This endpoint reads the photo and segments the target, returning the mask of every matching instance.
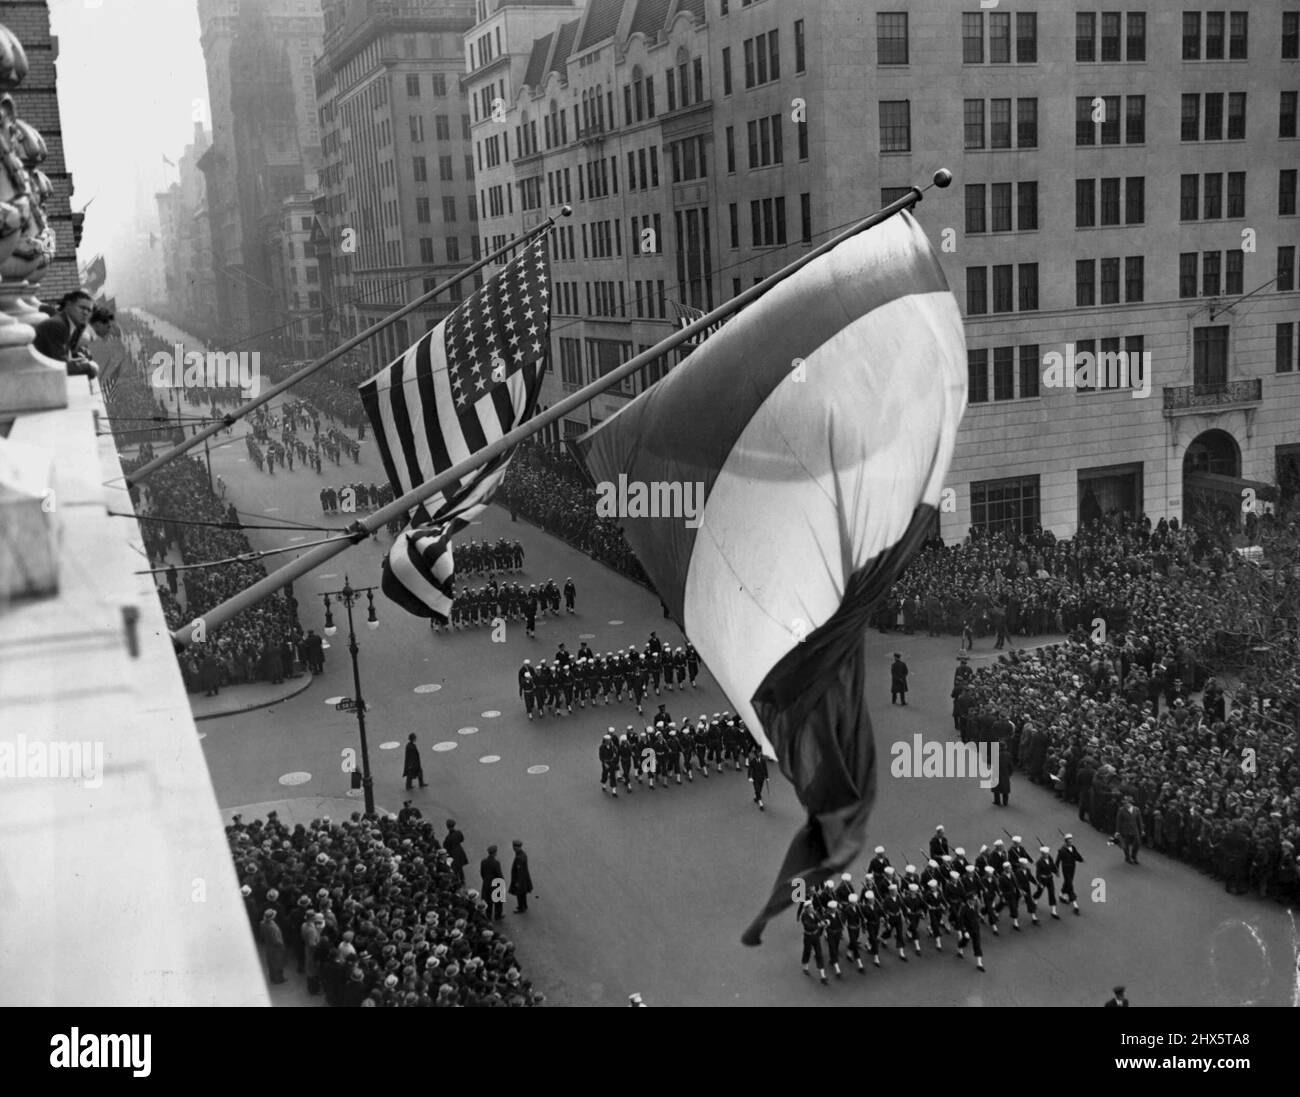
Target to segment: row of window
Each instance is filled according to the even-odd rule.
[[[749,202],[751,231],[749,246],[753,248],[779,246],[787,244],[787,217],[785,196],[753,200]],[[800,197],[800,243],[812,243],[811,193],[802,193]],[[736,203],[731,203],[728,208],[729,218],[729,245],[732,250],[740,249],[740,206]]]
[[[1179,268],[1179,298],[1193,298],[1199,296],[1240,295],[1243,291],[1243,273],[1244,257],[1241,249],[1234,249],[1221,253],[1216,251],[1180,253]],[[1276,271],[1273,288],[1279,292],[1289,292],[1295,288],[1295,246],[1279,246],[1276,251]],[[1224,275],[1221,291],[1220,273]],[[1200,278],[1198,295],[1198,272]]]
[[[555,281],[552,294],[553,310],[556,315],[579,316],[583,314],[580,307],[585,298],[587,311],[584,315],[628,318],[629,308],[638,319],[667,319],[667,305],[665,280],[634,280],[628,289],[622,282],[603,281],[597,282]]]
[[[408,98],[417,99],[421,97],[422,77],[420,73],[408,73],[406,77],[406,93]],[[430,83],[433,96],[438,97],[445,97],[447,93],[447,86],[446,75],[441,73],[430,74]]]

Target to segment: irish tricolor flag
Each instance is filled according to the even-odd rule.
[[[660,498],[702,499],[700,514],[623,518],[625,535],[663,599],[764,749],[794,786],[809,818],[791,844],[768,904],[743,939],[757,945],[764,923],[790,903],[795,877],[810,886],[849,866],[863,846],[875,789],[875,749],[865,693],[864,637],[870,612],[923,538],[939,504],[966,400],[966,355],[961,315],[929,243],[914,219],[904,211],[836,247],[776,286],[724,325],[678,368],[575,445],[597,484],[637,485]]]

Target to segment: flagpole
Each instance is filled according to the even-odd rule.
[[[191,436],[124,478],[127,486],[133,486],[163,466],[236,422],[344,354],[365,342],[380,331],[419,308],[450,287],[464,280],[509,251],[523,246],[536,236],[554,227],[560,217],[570,217],[573,208],[565,204],[557,216],[552,216],[519,238],[513,240],[378,322],[215,422],[196,435]]]
[[[317,547],[172,633],[173,643],[179,651],[193,642],[197,623],[202,620],[204,634],[350,547],[362,541],[393,519],[406,517],[409,511],[488,462],[621,381],[698,333],[733,313],[830,250],[923,199],[925,189],[946,187],[952,182],[952,173],[941,168],[925,188],[912,187],[910,193],[862,220],[739,295],[526,422],[453,467],[348,527],[349,538]]]

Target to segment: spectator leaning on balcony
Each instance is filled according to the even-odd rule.
[[[93,378],[99,374],[95,363],[77,352],[76,348],[83,332],[92,315],[93,299],[83,289],[67,293],[61,300],[58,313],[37,325],[34,348],[47,357],[67,363],[69,375],[88,375]]]

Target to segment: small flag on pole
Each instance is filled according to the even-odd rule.
[[[698,308],[674,300],[670,300],[678,327],[684,330],[696,321],[705,317],[706,313]],[[704,340],[718,332],[727,321],[723,320],[707,327],[702,333],[698,333],[688,345],[697,348]]]
[[[672,618],[679,622],[763,750],[790,780],[808,818],[791,843],[764,909],[741,939],[757,945],[765,922],[790,905],[797,880],[810,887],[845,869],[861,852],[875,795],[878,761],[866,697],[869,676],[865,638],[871,612],[926,535],[937,513],[966,400],[966,352],[962,317],[931,246],[915,220],[904,211],[847,240],[778,284],[737,315],[673,372],[575,443],[600,491],[616,482],[659,488],[660,505],[619,522]]]
[[[386,368],[358,388],[391,486],[399,497],[487,447],[535,414],[547,357],[550,329],[549,252],[542,237]],[[481,513],[504,478],[512,453],[507,451],[412,510],[410,525],[397,537],[383,566],[383,593],[412,614],[446,623],[452,606],[454,571],[451,537]]]

